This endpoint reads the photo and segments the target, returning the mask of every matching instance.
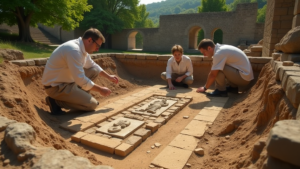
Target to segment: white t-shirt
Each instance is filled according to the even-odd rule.
[[[243,51],[233,46],[229,45],[221,45],[217,43],[215,46],[213,60],[213,64],[211,70],[223,70],[225,65],[227,65],[239,70],[239,72],[242,78],[247,81],[250,81],[254,78],[253,74],[252,67],[249,60]]]
[[[169,59],[167,63],[166,74],[166,78],[169,79],[171,78],[171,74],[174,73],[181,75],[184,74],[188,76],[194,75],[193,74],[193,68],[191,60],[188,56],[182,55],[182,59],[178,65],[173,55],[170,59]]]
[[[63,83],[72,83],[74,82],[85,90],[89,90],[95,85],[89,78],[85,76],[84,68],[88,69],[93,67],[101,72],[103,69],[91,59],[90,55],[86,52],[81,36],[77,39],[71,40],[62,44],[54,50],[46,64],[42,78],[42,84],[45,86],[53,86],[51,87],[57,86]]]

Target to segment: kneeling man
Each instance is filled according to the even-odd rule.
[[[209,39],[204,39],[198,44],[198,49],[204,56],[209,57],[213,57],[213,64],[206,83],[205,86],[198,88],[196,92],[205,92],[213,83],[215,80],[216,89],[211,93],[207,93],[208,96],[223,97],[227,97],[227,92],[238,93],[238,87],[244,87],[248,85],[252,79],[254,79],[252,68],[249,60],[243,51],[233,46],[229,45],[223,45],[217,44],[215,45],[213,41]],[[227,87],[226,79],[229,85]]]
[[[189,87],[187,86],[193,83],[193,68],[191,60],[188,56],[183,55],[183,49],[180,45],[176,45],[172,47],[171,51],[173,55],[168,61],[166,71],[161,74],[161,78],[166,81],[167,81],[169,90],[173,90],[176,88],[173,86],[181,86],[187,88]]]

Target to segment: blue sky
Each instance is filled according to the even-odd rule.
[[[140,0],[140,4],[148,4],[156,2],[160,2],[163,0]]]

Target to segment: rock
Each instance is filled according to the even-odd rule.
[[[186,164],[187,167],[191,167],[191,164],[187,163]]]
[[[160,147],[162,145],[160,143],[156,143],[154,144],[156,147]]]
[[[204,154],[204,150],[202,148],[198,148],[193,151],[198,155],[203,156]]]
[[[152,149],[156,148],[154,147],[156,146],[151,146]]]
[[[148,150],[147,153],[150,153],[152,151]]]
[[[300,53],[300,26],[297,26],[292,29],[283,37],[279,43],[275,45],[276,50],[283,51],[285,53]]]
[[[6,128],[9,124],[16,123],[16,121],[14,120],[7,119],[6,117],[0,116],[0,132],[5,130]]]
[[[281,120],[283,121],[278,121],[271,130],[267,142],[267,150],[269,155],[273,157],[288,163],[298,166],[300,166],[300,162],[299,158],[300,154],[300,134],[299,136],[300,128],[300,121],[296,120]]]
[[[0,56],[2,56],[4,60],[10,61],[11,60],[23,60],[24,58],[23,54],[22,52],[18,50],[8,49],[1,49],[0,52]]]
[[[150,168],[154,168],[156,166],[153,165],[149,165]]]
[[[231,137],[228,135],[224,137],[227,139],[229,139]]]
[[[299,167],[293,165],[282,161],[275,158],[269,156],[265,161],[262,167],[262,169],[299,169]]]
[[[184,119],[188,119],[190,117],[188,116],[183,116]]]
[[[5,166],[9,164],[11,162],[9,161],[11,160],[7,159],[3,161],[3,165]]]
[[[31,126],[26,123],[13,123],[9,125],[8,125],[5,131],[5,141],[9,148],[12,149],[13,152],[17,154],[25,152],[27,150],[35,149],[35,147],[31,144],[35,141],[36,137],[36,134],[34,130]]]
[[[254,161],[258,159],[259,158],[262,151],[266,144],[266,141],[262,139],[257,142],[255,144],[253,148],[253,150],[251,156],[252,160]]]
[[[283,64],[281,65],[286,66],[293,66],[294,64],[294,62],[290,61],[283,61]]]

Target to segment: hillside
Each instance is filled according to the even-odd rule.
[[[153,22],[155,26],[158,26],[159,22],[159,16],[162,15],[178,14],[191,13],[196,13],[198,12],[198,8],[201,4],[201,0],[184,0],[186,1],[178,0],[165,0],[165,1],[154,3],[148,4],[146,5],[147,11],[148,13],[149,11],[149,16],[148,16]],[[239,0],[226,0],[226,3],[230,9],[235,7],[231,7]],[[257,0],[258,4],[259,8],[261,8],[265,5],[267,0]],[[251,0],[252,1],[257,1],[255,0]],[[240,1],[244,2],[244,0]],[[246,1],[250,1],[250,0],[246,0]]]

